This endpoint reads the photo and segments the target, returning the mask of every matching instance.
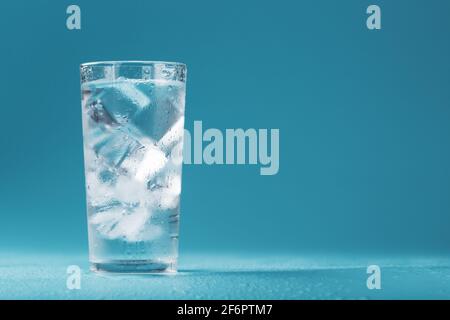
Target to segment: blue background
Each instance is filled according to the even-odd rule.
[[[184,166],[181,223],[181,252],[244,252],[305,254],[309,252],[358,253],[384,252],[445,253],[450,250],[450,89],[450,3],[446,1],[210,1],[75,1],[81,7],[82,30],[69,32],[66,27],[68,1],[2,1],[0,5],[1,72],[0,85],[1,116],[0,135],[0,249],[6,252],[87,252],[87,245],[79,81],[80,62],[103,60],[163,60],[184,62],[189,67],[185,126],[191,130],[194,120],[202,120],[204,128],[280,128],[280,172],[274,176],[259,176],[259,166],[208,166],[188,165]],[[366,7],[374,2],[382,7],[382,31],[369,31],[366,27]]]

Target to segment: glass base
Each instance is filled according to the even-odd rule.
[[[150,260],[114,260],[116,261],[104,262],[99,263],[97,262],[91,262],[90,267],[91,271],[97,272],[118,273],[133,273],[140,274],[163,273],[177,273],[177,266],[176,262],[165,262]]]

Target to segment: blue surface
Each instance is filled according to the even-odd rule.
[[[85,255],[7,255],[3,254],[0,259],[0,299],[450,299],[450,260],[446,258],[366,258],[271,256],[200,255],[186,255],[181,258],[179,274],[166,276],[160,275],[151,276],[133,275],[101,275],[89,272]],[[68,290],[66,286],[66,267],[74,264],[82,267],[81,290]],[[369,264],[380,264],[382,290],[368,290],[366,286],[367,275],[365,270]]]

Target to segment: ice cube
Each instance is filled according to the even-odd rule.
[[[167,168],[150,182],[150,186],[151,194],[153,198],[153,204],[156,208],[165,210],[170,209],[176,208],[179,204],[179,198],[181,191],[181,176],[178,171],[169,170],[168,171]]]
[[[174,209],[179,205],[179,196],[169,192],[165,192],[165,189],[161,189],[159,192],[159,197],[158,208],[163,210]]]
[[[120,220],[124,213],[124,209],[119,207],[105,212],[99,212],[90,217],[89,222],[92,225],[96,227],[96,229],[100,235],[106,238],[110,238],[110,233],[115,227]]]
[[[97,156],[93,149],[88,147],[85,144],[84,151],[84,156],[86,167],[86,169],[95,165],[97,158]]]
[[[141,162],[137,166],[135,177],[137,180],[142,182],[150,180],[164,167],[167,162],[167,157],[166,159],[165,153],[156,146],[149,145],[145,147],[145,153]]]
[[[103,131],[99,128],[91,130],[91,134],[88,140],[96,154],[112,166],[120,166],[123,161],[131,154],[132,154],[142,147],[141,143],[133,137],[125,132],[120,128],[116,128],[107,131]]]
[[[87,171],[86,174],[87,197],[89,203],[94,206],[101,205],[110,201],[110,198],[113,193],[113,191],[110,185],[102,182],[99,178],[98,173],[94,171]]]
[[[104,203],[93,206],[91,202],[89,206],[90,212],[92,214],[94,214],[102,212],[109,211],[116,208],[124,206],[118,200],[110,199],[105,202]]]
[[[168,192],[173,195],[180,195],[181,191],[181,175],[178,173],[171,173],[173,174],[169,174],[166,176],[167,186],[167,192]]]
[[[167,98],[162,98],[157,102],[158,104],[155,110],[154,114],[154,118],[159,120],[154,122],[152,130],[152,135],[156,141],[157,140],[161,139],[170,129],[177,121],[180,117],[179,109]]]
[[[114,197],[120,201],[126,203],[134,204],[133,203],[142,205],[148,197],[148,190],[146,187],[146,185],[141,182],[137,180],[132,176],[125,174],[118,176],[117,180],[114,186]]]
[[[149,223],[151,212],[147,207],[138,207],[132,211],[119,207],[106,212],[100,212],[91,217],[90,223],[95,226],[100,235],[108,239],[123,239],[127,241],[145,241],[152,240],[160,236],[161,232],[161,228],[158,226],[150,225]]]
[[[184,116],[181,116],[167,131],[161,138],[158,142],[158,146],[159,146],[161,150],[166,151],[164,152],[169,153],[175,145],[181,141],[182,141],[184,132]]]
[[[115,81],[104,82],[98,83],[93,83],[84,91],[88,93],[85,105],[93,106],[100,105],[101,107],[100,111],[108,115],[110,122],[121,123],[121,124],[128,123],[129,119],[133,117],[137,113],[144,108],[151,104],[150,94],[147,94],[142,91],[139,86],[140,82],[130,80],[118,79]]]
[[[183,109],[180,105],[183,99],[176,98],[181,86],[175,86],[169,83],[171,82],[159,82],[148,82],[144,85],[148,88],[144,91],[148,92],[151,97],[151,103],[143,108],[132,117],[131,121],[134,126],[143,134],[157,141],[161,139],[177,121],[183,114]]]
[[[142,230],[146,223],[149,216],[149,211],[142,208],[138,208],[137,210],[133,212],[128,214],[124,212],[112,229],[108,231],[107,236],[112,239],[119,238],[124,238],[129,241],[137,241],[139,234],[140,230]]]
[[[88,113],[90,117],[94,122],[98,123],[102,123],[108,125],[113,125],[117,122],[116,121],[113,117],[99,100],[94,101],[88,105]]]
[[[172,147],[172,150],[170,151],[169,160],[172,164],[179,167],[182,165],[183,159],[183,140],[180,141]]]
[[[150,100],[149,96],[140,90],[138,86],[140,82],[126,80],[124,81],[119,81],[114,84],[114,88],[118,90],[121,94],[135,104],[138,108],[142,109],[150,104]]]

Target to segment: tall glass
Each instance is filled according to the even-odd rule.
[[[144,61],[114,61],[85,63],[81,65],[81,84],[84,155],[90,261],[92,270],[115,272],[175,272],[177,267],[180,200],[184,123],[186,66],[180,63]]]

